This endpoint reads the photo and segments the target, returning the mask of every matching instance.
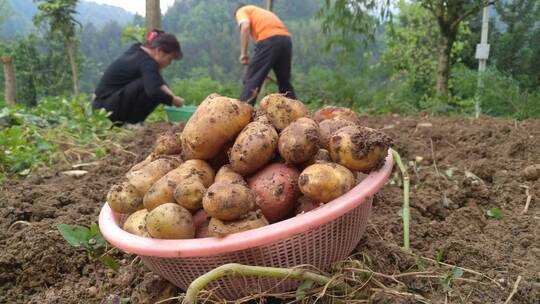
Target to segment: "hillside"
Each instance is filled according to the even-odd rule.
[[[17,36],[28,34],[33,28],[32,18],[38,11],[37,6],[39,5],[31,0],[8,0],[7,7],[10,16],[0,28],[0,39],[5,38],[11,38]],[[90,22],[99,27],[113,20],[121,24],[124,24],[133,20],[134,15],[121,8],[115,6],[85,1],[81,1],[78,6],[77,11],[79,12],[77,19],[80,23],[84,25]]]

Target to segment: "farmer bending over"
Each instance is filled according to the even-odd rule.
[[[93,109],[102,108],[112,113],[109,117],[111,121],[121,124],[126,123],[134,124],[143,122],[160,103],[179,107],[184,104],[184,100],[173,93],[168,87],[160,74],[160,70],[166,68],[174,60],[180,60],[183,55],[178,41],[174,35],[157,30],[148,33],[145,44],[138,43],[133,45],[107,68],[95,91],[95,98],[92,104]]]
[[[240,100],[254,104],[261,86],[272,68],[276,75],[280,93],[286,93],[287,97],[295,99],[296,97],[293,86],[290,82],[291,70],[292,48],[292,44],[290,35],[287,29],[280,19],[272,12],[253,5],[240,4],[236,10],[235,15],[240,31],[240,63],[248,66],[244,81],[244,86],[240,98]],[[251,59],[248,54],[248,44],[250,33],[255,45],[254,53]]]

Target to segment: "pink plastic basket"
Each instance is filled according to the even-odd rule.
[[[114,213],[105,203],[99,216],[99,227],[107,241],[123,251],[139,255],[148,268],[184,290],[199,276],[217,267],[228,263],[289,268],[299,265],[309,264],[326,271],[334,262],[345,259],[353,250],[364,233],[368,220],[373,195],[383,186],[392,170],[393,160],[389,153],[383,167],[367,176],[361,183],[344,195],[314,210],[274,224],[256,229],[231,235],[224,238],[211,238],[180,240],[162,240],[139,237],[126,232],[119,227],[121,215]],[[292,290],[298,286],[299,281],[270,278],[248,277],[223,277],[206,288],[213,288],[216,295],[226,299],[237,299],[250,294],[265,292],[282,292]]]

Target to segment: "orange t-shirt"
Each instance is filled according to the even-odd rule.
[[[251,30],[251,35],[254,41],[258,42],[273,36],[281,35],[290,36],[290,34],[285,26],[279,18],[279,17],[270,11],[258,7],[253,5],[247,5],[240,8],[236,13],[236,18],[238,25],[244,22],[249,22]]]

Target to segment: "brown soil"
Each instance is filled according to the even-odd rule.
[[[403,197],[398,178],[393,178],[375,198],[368,229],[358,247],[359,259],[373,271],[391,275],[417,270],[417,255],[423,255],[426,269],[445,269],[428,260],[439,256],[443,262],[479,272],[493,280],[465,271],[461,280],[452,283],[450,291],[444,292],[438,279],[413,276],[400,278],[408,289],[401,288],[402,295],[375,294],[371,299],[377,303],[415,303],[405,292],[419,294],[434,303],[503,303],[511,292],[518,276],[523,277],[510,303],[540,303],[540,257],[539,234],[540,209],[538,205],[540,194],[540,180],[528,181],[521,174],[526,166],[540,163],[540,120],[516,122],[512,120],[485,118],[480,119],[427,117],[368,116],[360,118],[365,126],[382,129],[394,139],[394,147],[410,167],[411,183],[411,254],[402,252],[402,226],[400,212]],[[70,246],[59,234],[54,225],[61,223],[87,226],[96,221],[108,189],[122,178],[129,168],[149,153],[157,136],[170,127],[166,123],[147,126],[120,142],[126,151],[111,150],[108,156],[96,165],[83,168],[89,173],[78,178],[61,175],[70,166],[57,166],[54,171],[43,171],[23,180],[9,182],[3,186],[0,197],[0,303],[103,303],[112,295],[131,299],[131,303],[153,303],[161,299],[178,295],[179,291],[146,269],[135,256],[113,250],[112,255],[122,266],[117,274],[98,262],[90,262],[84,251]],[[500,208],[504,215],[499,219],[487,217],[485,211],[495,207]],[[527,213],[522,213],[527,199],[526,186],[532,199]],[[393,287],[391,281],[381,279],[388,287]]]

